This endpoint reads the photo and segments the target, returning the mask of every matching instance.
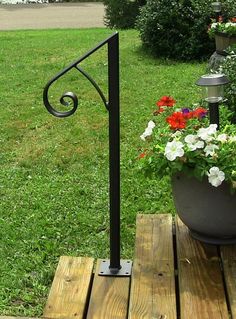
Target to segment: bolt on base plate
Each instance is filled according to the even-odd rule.
[[[98,275],[101,276],[112,276],[117,277],[115,276],[126,277],[131,276],[132,268],[132,261],[130,260],[121,260],[120,262],[121,268],[117,271],[112,271],[112,269],[110,269],[110,260],[101,260],[100,268],[99,271]]]

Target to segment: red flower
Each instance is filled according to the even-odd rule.
[[[236,17],[234,17],[230,19],[231,22],[236,23]]]
[[[158,107],[165,106],[171,107],[177,102],[170,96],[163,96],[161,99],[156,102],[156,104]]]
[[[218,18],[218,22],[222,23],[223,21],[223,16],[219,16]]]
[[[193,118],[194,117],[194,113],[195,112],[191,111],[188,113],[183,114],[184,118],[188,120],[189,119]]]
[[[186,126],[186,120],[184,116],[181,112],[174,112],[172,115],[166,118],[167,123],[169,123],[171,129],[184,129]]]
[[[201,119],[205,116],[206,116],[207,112],[207,111],[206,109],[202,107],[199,107],[193,111],[193,116],[198,118]]]
[[[141,159],[145,157],[146,157],[147,153],[146,149],[141,153],[139,154],[138,158]]]

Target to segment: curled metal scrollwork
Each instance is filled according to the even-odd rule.
[[[57,117],[67,117],[73,114],[74,114],[78,107],[78,99],[76,94],[72,92],[67,92],[62,95],[60,99],[60,103],[64,106],[68,107],[71,106],[71,103],[68,103],[65,99],[65,98],[69,98],[72,102],[72,107],[69,111],[59,111],[54,108],[50,103],[48,97],[48,92],[51,85],[63,75],[68,72],[71,68],[69,68],[59,74],[53,79],[49,81],[44,90],[43,96],[44,104],[48,111],[53,115]],[[94,87],[100,96],[107,110],[108,110],[108,104],[104,95],[102,91],[98,85],[91,76],[80,67],[77,65],[73,65],[74,68],[87,78]]]
[[[76,95],[72,92],[68,92],[64,93],[60,99],[60,103],[65,106],[69,106],[71,104],[69,103],[64,99],[66,98],[70,98],[73,102],[73,109],[70,111],[69,112],[73,114],[76,110],[78,106],[78,99]]]
[[[53,115],[61,118],[70,116],[75,113],[78,107],[78,102],[79,104],[78,98],[76,94],[72,92],[67,92],[63,94],[60,98],[60,104],[67,107],[72,107],[70,110],[66,111],[59,111],[54,108],[49,101],[48,94],[49,89],[53,82],[57,81],[54,79],[48,83],[44,90],[43,96],[44,104],[48,111]],[[107,109],[107,104],[105,97],[102,92],[98,85],[96,83],[87,73],[77,66],[76,69],[82,73],[92,84],[96,89],[102,99]],[[71,100],[72,103],[69,103],[66,99],[66,98]]]
[[[64,106],[71,107],[71,103],[68,103],[64,98],[69,98],[72,102],[72,108],[67,111],[58,111],[50,104],[48,96],[48,91],[52,84],[69,71],[74,68],[78,71],[89,80],[89,81],[94,87],[98,93],[102,100],[107,110],[109,111],[109,104],[106,99],[102,91],[98,85],[92,77],[79,66],[79,63],[85,59],[104,45],[108,43],[112,38],[117,37],[117,32],[115,34],[101,42],[95,47],[84,55],[78,60],[74,62],[59,73],[52,79],[48,82],[44,89],[43,96],[44,105],[51,114],[57,117],[67,117],[75,113],[78,107],[78,99],[75,93],[71,92],[67,92],[62,95],[60,99],[60,103]]]
[[[49,112],[50,113],[55,116],[60,118],[65,117],[71,116],[77,110],[78,106],[78,99],[76,95],[72,92],[67,92],[62,95],[60,99],[60,103],[64,106],[70,107],[68,106],[72,105],[66,101],[65,98],[69,98],[71,99],[73,104],[72,109],[71,109],[68,111],[59,111],[57,110],[49,103],[47,95],[47,91],[45,94],[44,102],[45,106]]]
[[[50,81],[47,84],[44,89],[43,94],[43,98],[44,104],[48,111],[48,112],[57,117],[63,118],[72,115],[77,110],[78,106],[78,99],[76,95],[72,92],[67,92],[62,95],[60,99],[61,106],[62,105],[67,107],[71,107],[71,103],[67,102],[66,98],[71,100],[72,102],[72,107],[70,110],[66,111],[59,111],[54,108],[49,101],[48,94],[50,86],[59,78],[66,73],[69,70],[66,70],[66,72],[62,72],[55,77]]]

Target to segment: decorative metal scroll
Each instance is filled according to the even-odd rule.
[[[103,41],[89,51],[76,61],[71,64],[60,72],[47,83],[44,89],[43,96],[44,104],[48,111],[48,112],[57,117],[61,118],[70,116],[75,113],[78,107],[79,100],[76,94],[72,92],[67,92],[62,95],[60,99],[61,106],[71,107],[71,109],[67,111],[59,111],[50,104],[49,100],[49,90],[52,84],[62,77],[72,69],[76,69],[78,71],[91,83],[98,93],[102,100],[109,114],[109,154],[110,198],[110,262],[103,261],[100,270],[99,275],[118,276],[130,276],[131,272],[132,262],[129,260],[120,260],[120,128],[119,107],[120,103],[119,98],[119,40],[118,33],[115,33]],[[79,66],[80,63],[103,46],[107,44],[108,50],[108,101],[99,86],[91,76]],[[68,98],[72,103],[72,108],[71,103],[67,102]]]
[[[118,33],[115,34],[103,41],[76,61],[71,64],[60,72],[47,83],[44,89],[43,96],[44,105],[51,114],[57,117],[66,117],[70,116],[75,113],[78,107],[78,99],[76,94],[72,92],[67,92],[62,95],[60,99],[60,103],[64,106],[69,106],[69,103],[65,101],[65,98],[69,98],[73,101],[73,106],[71,110],[63,112],[57,110],[50,104],[48,96],[49,89],[51,85],[62,77],[72,69],[76,69],[87,78],[97,91],[99,94],[107,110],[108,110],[108,103],[102,91],[98,85],[92,77],[85,71],[79,66],[80,63],[103,46],[109,42],[112,38],[118,36]]]

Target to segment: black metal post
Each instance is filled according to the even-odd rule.
[[[44,104],[48,111],[55,116],[60,118],[70,116],[77,110],[78,104],[78,97],[72,92],[66,92],[60,99],[60,103],[65,106],[69,106],[69,105],[64,98],[71,99],[73,106],[71,110],[63,112],[56,110],[50,103],[48,99],[48,92],[51,85],[70,70],[74,68],[78,70],[81,74],[87,78],[97,91],[109,113],[109,174],[110,188],[109,192],[110,202],[110,260],[103,260],[101,264],[99,275],[116,276],[130,276],[131,272],[132,262],[129,260],[120,260],[120,119],[119,108],[120,104],[119,87],[119,36],[117,32],[103,41],[80,58],[59,73],[51,80],[47,84],[44,89],[43,98]],[[103,93],[93,78],[80,67],[78,64],[106,44],[108,45],[108,103]]]
[[[220,22],[220,18],[222,15],[222,13],[220,12],[215,12],[215,18],[216,22]]]
[[[109,146],[110,184],[110,267],[111,272],[117,273],[121,267],[120,262],[120,120],[119,107],[120,103],[119,88],[119,43],[118,32],[108,43],[108,76],[109,86],[108,90],[109,98]]]
[[[210,124],[217,124],[217,129],[218,131],[220,127],[219,118],[219,103],[217,102],[213,103],[209,103],[209,112]]]

